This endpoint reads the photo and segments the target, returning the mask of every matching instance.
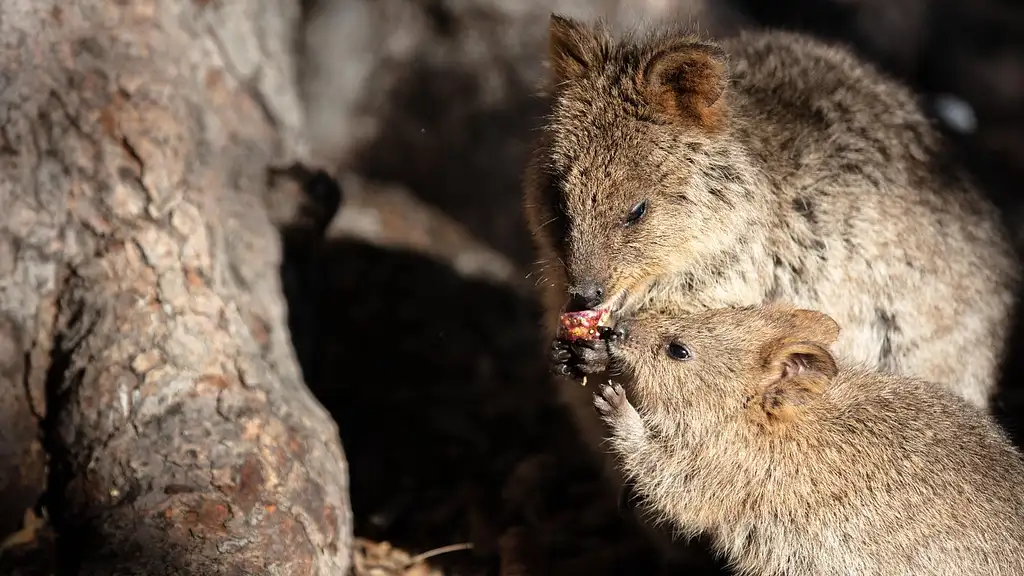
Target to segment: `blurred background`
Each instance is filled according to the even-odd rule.
[[[714,35],[728,35],[745,26],[799,30],[849,44],[858,53],[914,88],[1005,214],[1021,244],[1022,201],[1017,190],[1024,174],[1024,3],[1004,0],[491,0],[304,0],[307,27],[301,38],[310,135],[324,162],[339,169],[343,205],[328,227],[326,244],[312,251],[302,234],[291,238],[285,270],[296,341],[309,382],[336,417],[350,461],[357,536],[363,537],[356,565],[361,574],[572,574],[656,574],[659,563],[616,507],[556,403],[538,330],[539,312],[527,274],[532,252],[520,209],[520,174],[547,103],[539,94],[549,13],[554,11],[581,18],[605,17],[617,26],[651,25],[660,20],[682,20]],[[1016,435],[1018,414],[1019,343],[1014,344],[999,405],[1005,425]],[[433,569],[409,560],[411,555],[466,542],[430,559]]]

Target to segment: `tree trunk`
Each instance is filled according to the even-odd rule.
[[[34,501],[43,485],[43,445],[49,453],[48,505],[60,535],[62,568],[82,574],[345,574],[350,566],[351,526],[346,462],[333,421],[304,385],[290,340],[279,277],[280,241],[261,202],[268,164],[307,158],[293,71],[294,31],[299,5],[288,0],[52,0],[1,0],[0,5],[0,412],[0,538]]]

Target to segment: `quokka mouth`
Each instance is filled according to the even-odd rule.
[[[613,318],[615,318],[625,313],[629,313],[640,307],[641,303],[650,293],[657,279],[654,277],[649,277],[642,280],[620,290],[600,305],[600,308],[609,310]]]

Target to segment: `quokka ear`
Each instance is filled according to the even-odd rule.
[[[719,125],[724,107],[723,96],[727,86],[727,56],[724,50],[715,43],[683,42],[657,52],[644,68],[643,81],[652,104],[660,115],[671,121],[697,126],[710,131]]]
[[[806,341],[796,342],[780,341],[766,357],[765,376],[757,405],[768,423],[784,423],[796,419],[805,406],[821,396],[826,387],[838,374],[838,366],[832,354],[820,344]]]
[[[818,343],[827,346],[832,344],[838,339],[840,328],[837,322],[826,314],[819,311],[804,309],[795,309],[789,313],[791,325],[785,329],[790,334],[801,340],[805,340]]]
[[[548,58],[555,85],[579,77],[596,64],[601,56],[604,43],[600,32],[575,19],[552,13],[549,22]]]

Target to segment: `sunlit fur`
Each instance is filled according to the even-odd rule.
[[[922,378],[950,388],[976,406],[988,407],[1002,358],[1019,270],[996,210],[943,152],[944,142],[922,114],[911,93],[839,48],[786,32],[746,33],[718,44],[677,31],[638,32],[616,38],[601,26],[554,18],[551,28],[551,111],[525,175],[525,209],[539,258],[532,276],[545,293],[544,327],[552,338],[571,283],[589,278],[603,283],[608,296],[627,289],[623,311],[662,304],[695,311],[730,305],[750,305],[781,299],[829,314],[845,327],[836,346],[844,356],[868,366]],[[559,387],[591,445],[599,445],[601,429],[590,405],[589,389],[567,383]],[[652,61],[668,58],[669,67],[693,54],[682,74],[701,73],[697,80],[673,84],[671,74],[651,79]],[[623,226],[628,212],[641,199],[649,202],[646,216],[634,226]],[[725,91],[714,100],[716,85]]]
[[[704,532],[739,574],[806,576],[892,575],[897,576],[1007,576],[1024,574],[1024,466],[1017,451],[986,415],[950,392],[916,379],[877,373],[833,357],[828,344],[836,338],[836,322],[821,313],[776,306],[715,310],[689,315],[645,311],[625,322],[625,338],[611,346],[612,359],[623,370],[622,382],[630,400],[609,415],[610,446],[653,514],[687,537]],[[796,353],[808,354],[810,368],[785,374],[778,369]],[[665,354],[669,342],[686,344],[691,359],[678,362]]]

